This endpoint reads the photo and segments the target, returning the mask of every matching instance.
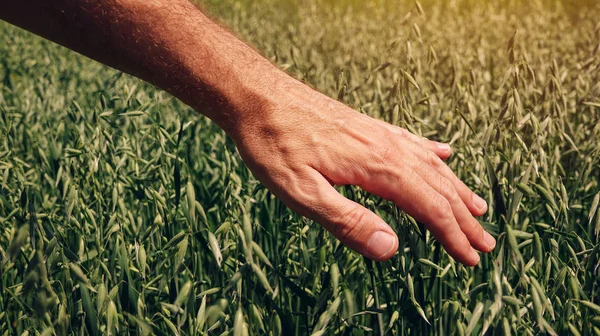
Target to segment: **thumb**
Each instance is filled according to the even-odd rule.
[[[315,170],[320,197],[322,201],[317,207],[313,206],[308,216],[320,224],[345,245],[366,257],[375,261],[383,261],[392,257],[398,249],[398,238],[390,226],[374,213],[357,203],[346,198],[337,192],[321,174]]]

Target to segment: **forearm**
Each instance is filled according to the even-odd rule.
[[[253,50],[213,22],[187,0],[54,0],[5,0],[0,3],[0,18],[63,45],[91,58],[134,75],[167,91],[207,116],[231,133],[235,131],[245,118],[256,118],[260,111],[267,111],[271,100],[266,93],[272,93],[280,80],[288,80],[284,74]]]

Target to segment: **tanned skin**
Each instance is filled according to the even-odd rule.
[[[319,223],[347,246],[372,260],[381,261],[389,259],[398,250],[398,238],[392,229],[377,215],[358,204],[340,195],[332,185],[356,185],[369,192],[391,201],[426,226],[451,256],[465,265],[474,266],[480,261],[476,250],[489,253],[495,246],[495,239],[485,231],[474,217],[487,212],[487,204],[459,180],[443,161],[452,154],[448,145],[427,140],[400,128],[364,115],[292,78],[210,19],[187,0],[1,0],[0,18],[112,67],[138,77],[170,93],[217,123],[234,140],[245,163],[265,186],[294,211]]]

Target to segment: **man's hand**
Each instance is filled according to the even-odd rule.
[[[398,237],[385,222],[371,211],[339,194],[332,185],[356,185],[369,192],[391,201],[419,221],[423,222],[439,242],[443,244],[449,254],[464,264],[472,266],[478,263],[479,257],[476,251],[489,252],[495,247],[495,241],[472,216],[485,214],[487,207],[486,203],[461,182],[442,160],[450,156],[451,150],[448,145],[430,141],[412,134],[406,130],[366,116],[291,79],[270,95],[272,104],[260,113],[261,119],[244,120],[233,136],[244,160],[258,178],[277,196],[296,212],[318,222],[346,245],[370,259],[381,261],[390,258],[398,248]]]
[[[353,184],[391,201],[423,223],[456,259],[467,265],[474,265],[480,260],[474,248],[484,252],[492,251],[495,241],[472,216],[486,212],[486,203],[470,191],[441,160],[450,156],[450,148],[418,137],[404,130],[365,116],[331,99],[292,79],[221,27],[214,23],[186,0],[2,0],[0,4],[0,18],[75,50],[82,54],[143,79],[169,92],[216,122],[236,141],[244,160],[260,180],[276,195],[295,211],[317,221],[349,247],[374,260],[389,259],[398,248],[398,240],[391,228],[372,212],[338,194],[332,185]]]

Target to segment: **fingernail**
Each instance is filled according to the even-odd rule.
[[[485,231],[484,230],[483,239],[485,243],[490,249],[494,249],[496,245],[496,241],[493,237],[492,235]]]
[[[444,151],[450,151],[451,149],[451,148],[448,144],[436,142],[437,147],[441,150]]]
[[[474,204],[477,208],[481,210],[485,210],[487,207],[487,202],[482,198],[475,194],[473,194],[473,200]]]
[[[376,259],[380,259],[386,256],[393,250],[397,247],[397,238],[393,235],[389,233],[382,231],[376,231],[369,239],[367,245],[367,251],[371,257]]]

